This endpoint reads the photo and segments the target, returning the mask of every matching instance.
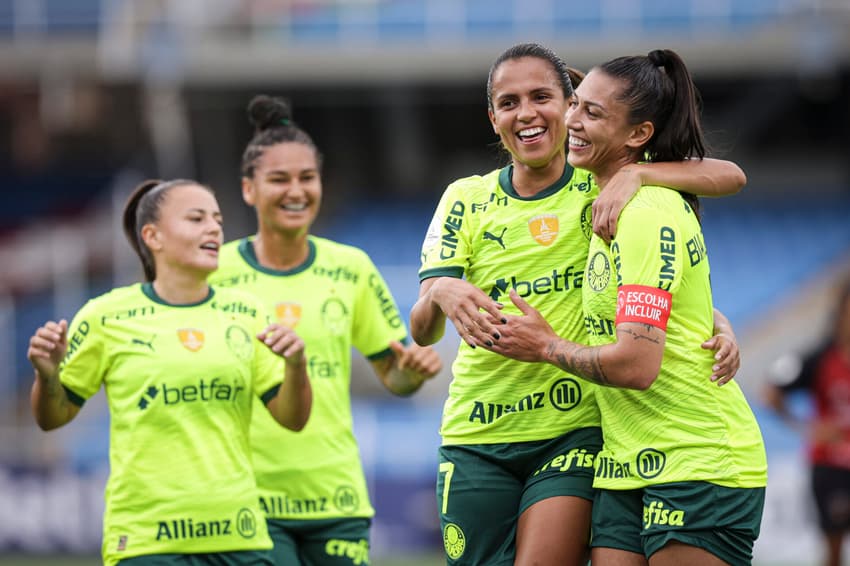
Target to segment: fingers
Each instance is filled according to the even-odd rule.
[[[300,361],[305,347],[303,340],[294,331],[287,327],[277,324],[273,324],[268,326],[265,330],[257,335],[258,339],[262,341],[271,351],[283,357],[288,361]]]
[[[732,380],[740,367],[740,353],[735,342],[729,340],[722,335],[718,335],[711,338],[702,344],[702,348],[716,351],[714,357],[716,363],[712,367],[711,381],[717,383],[718,386],[722,386]]]
[[[431,346],[423,347],[413,344],[405,348],[400,342],[391,342],[390,346],[396,354],[398,367],[401,370],[411,371],[421,375],[426,379],[433,377],[442,369],[442,361],[436,351]],[[402,347],[402,353],[398,354],[395,344]]]

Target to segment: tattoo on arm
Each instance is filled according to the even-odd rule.
[[[582,346],[575,344],[564,344],[557,341],[551,341],[547,347],[547,357],[554,362],[560,369],[601,385],[610,385],[610,381],[602,366],[598,348]]]
[[[657,337],[652,336],[650,333],[654,327],[645,323],[644,328],[647,334],[638,333],[628,328],[621,328],[617,330],[618,336],[622,335],[626,335],[631,336],[633,340],[645,340],[659,345],[660,341]]]

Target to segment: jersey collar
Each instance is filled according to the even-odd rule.
[[[294,275],[306,270],[314,263],[316,256],[316,247],[312,238],[308,238],[308,255],[305,261],[301,265],[289,270],[279,270],[266,267],[260,264],[257,258],[253,244],[250,238],[243,238],[238,245],[238,250],[241,256],[250,266],[256,270],[266,274],[278,276],[285,276]]]
[[[208,294],[204,299],[196,302],[184,304],[176,304],[170,303],[161,298],[156,292],[151,282],[142,283],[141,290],[148,298],[156,303],[177,308],[192,307],[200,305],[210,300],[213,296],[215,292],[211,285]]]
[[[501,170],[499,176],[499,183],[503,191],[508,195],[519,200],[530,201],[543,199],[557,192],[566,185],[573,175],[574,168],[567,163],[565,166],[563,174],[556,182],[533,196],[525,197],[518,195],[512,184],[513,165],[509,165]]]

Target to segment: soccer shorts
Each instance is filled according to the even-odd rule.
[[[268,529],[274,544],[273,555],[273,565],[278,566],[356,566],[369,564],[370,534],[371,519],[365,518],[345,518],[343,519],[299,520],[267,519]]]
[[[439,470],[436,494],[446,556],[449,564],[500,566],[513,564],[516,550],[515,540],[518,518],[528,507],[542,500],[557,496],[574,496],[593,501],[593,459],[602,446],[601,429],[592,427],[570,432],[554,439],[540,441],[481,445],[447,445],[439,449]]]
[[[593,507],[591,547],[614,548],[642,554],[648,558],[672,541],[704,549],[730,564],[743,565],[751,563],[753,544],[759,534],[765,495],[765,488],[728,488],[705,482],[681,482],[651,486],[642,489],[621,491],[598,489]]]
[[[273,566],[270,550],[257,551],[241,551],[201,554],[157,554],[138,556],[120,560],[118,566]]]

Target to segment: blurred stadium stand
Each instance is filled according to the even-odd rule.
[[[140,273],[119,229],[118,214],[131,187],[144,177],[195,177],[218,189],[229,239],[250,234],[255,222],[239,197],[239,158],[250,133],[243,108],[254,93],[280,94],[293,100],[296,121],[310,131],[325,154],[325,201],[316,232],[367,249],[386,276],[405,314],[416,299],[419,245],[441,190],[453,179],[504,164],[486,117],[484,86],[489,65],[508,45],[535,40],[555,48],[572,66],[585,69],[611,57],[665,46],[678,50],[689,64],[704,98],[706,132],[718,155],[740,163],[750,183],[739,197],[705,201],[704,224],[716,303],[735,323],[745,359],[738,383],[754,394],[766,364],[781,350],[801,350],[816,342],[829,313],[825,310],[833,281],[850,273],[850,4],[847,0],[601,0],[595,3],[545,0],[0,0],[0,318],[0,563],[4,551],[95,552],[98,546],[102,483],[106,465],[106,410],[100,394],[68,429],[45,435],[32,424],[27,399],[31,375],[25,352],[28,336],[45,318],[71,315],[87,298],[111,286],[138,279]],[[361,360],[355,364],[355,421],[377,510],[374,541],[376,557],[440,547],[433,489],[440,408],[450,376],[448,369],[413,399],[390,399]],[[771,487],[757,558],[760,564],[812,563],[816,545],[810,521],[795,511],[808,505],[799,440],[761,410],[751,394],[769,446]],[[449,334],[438,347],[449,362],[458,337]]]

